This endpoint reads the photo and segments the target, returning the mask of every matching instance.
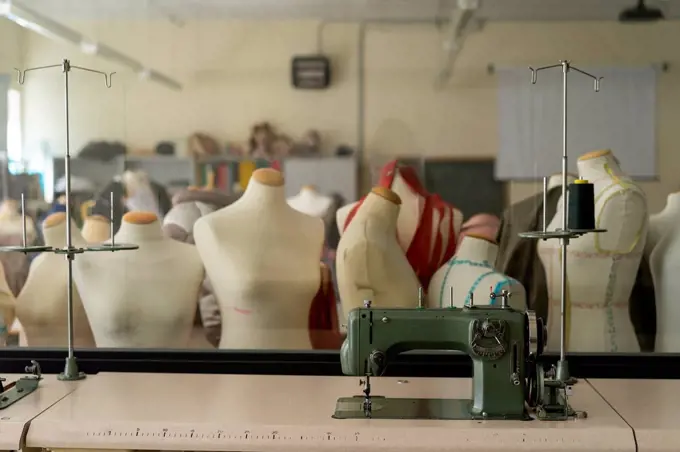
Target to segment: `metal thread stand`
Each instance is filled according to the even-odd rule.
[[[566,299],[567,277],[567,249],[570,239],[579,237],[587,233],[607,232],[603,229],[581,230],[569,230],[568,225],[567,178],[568,164],[567,125],[568,100],[567,96],[568,90],[568,75],[571,70],[575,71],[593,79],[595,92],[599,92],[601,77],[597,77],[575,67],[567,60],[561,60],[558,64],[536,68],[530,67],[532,84],[536,84],[538,72],[555,68],[562,68],[562,95],[563,99],[562,124],[562,197],[563,209],[562,228],[554,231],[547,231],[546,205],[547,201],[547,177],[543,178],[543,230],[530,232],[520,233],[520,237],[532,239],[559,239],[561,246],[561,274],[560,297],[560,358],[558,362],[555,377],[557,381],[565,383],[573,381],[570,376],[566,355]]]
[[[68,267],[67,278],[67,319],[68,341],[68,354],[63,372],[59,374],[58,379],[64,381],[82,380],[86,375],[79,370],[74,353],[73,297],[73,262],[76,254],[93,251],[120,251],[138,249],[137,245],[115,245],[113,237],[113,229],[111,233],[111,243],[83,248],[73,247],[71,224],[71,187],[69,105],[69,73],[74,69],[104,75],[106,88],[110,88],[113,74],[91,69],[71,65],[69,60],[64,59],[61,64],[37,67],[24,70],[16,69],[19,84],[24,85],[26,72],[55,68],[61,68],[64,75],[65,91],[65,112],[66,148],[64,165],[65,169],[66,225],[66,248],[55,248],[48,246],[29,246],[27,242],[25,202],[24,193],[21,194],[22,234],[22,246],[16,247],[1,247],[0,251],[11,252],[51,252],[57,254],[63,254],[66,258]],[[113,194],[111,194],[111,202],[113,202]],[[110,218],[111,224],[113,224],[113,218]]]

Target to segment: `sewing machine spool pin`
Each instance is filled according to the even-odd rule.
[[[490,300],[493,302],[496,298],[500,298],[501,300],[501,308],[509,308],[509,304],[508,302],[511,296],[511,293],[506,290],[502,290],[501,294],[497,294],[493,292],[490,293]]]
[[[422,286],[421,285],[418,289],[418,307],[419,309],[423,309],[425,308],[424,303],[424,291]]]
[[[111,190],[109,200],[110,204],[109,208],[110,234],[110,239],[112,248],[115,247],[114,221],[114,194]]]

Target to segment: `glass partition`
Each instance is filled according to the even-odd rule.
[[[577,373],[613,374],[660,367],[655,354],[680,354],[680,335],[675,327],[676,266],[680,265],[679,199],[675,182],[674,111],[679,85],[663,61],[678,30],[661,23],[635,30],[616,22],[615,6],[593,19],[566,9],[525,15],[491,4],[460,12],[453,2],[311,2],[306,6],[264,1],[259,7],[213,2],[70,3],[23,0],[15,13],[41,23],[27,28],[25,21],[0,18],[0,75],[9,74],[6,128],[3,197],[0,213],[0,244],[67,248],[67,228],[73,245],[72,342],[84,369],[111,370],[121,362],[149,371],[341,373],[337,355],[347,334],[349,312],[360,307],[446,310],[503,303],[518,311],[532,311],[545,324],[547,360],[555,360],[563,343]],[[0,301],[6,330],[0,355],[11,363],[35,357],[62,365],[68,344],[68,267],[63,252],[1,253]],[[393,372],[415,375],[469,374],[469,360],[440,344],[447,341],[419,323],[417,338],[422,347],[394,360]],[[116,252],[88,252],[112,244],[135,244],[138,249]],[[67,145],[70,152],[70,183],[65,178]],[[67,184],[70,188],[70,220],[66,218]]]

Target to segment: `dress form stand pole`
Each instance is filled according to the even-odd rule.
[[[79,380],[85,378],[85,373],[79,371],[74,352],[73,298],[73,262],[76,254],[93,251],[117,251],[137,249],[137,245],[114,245],[112,237],[112,243],[86,248],[77,248],[73,246],[71,222],[71,171],[69,99],[69,73],[74,69],[104,75],[106,87],[110,88],[113,74],[71,65],[69,60],[64,59],[61,64],[31,68],[23,71],[17,70],[19,84],[23,85],[26,72],[54,68],[61,68],[64,75],[65,103],[65,127],[66,143],[64,168],[66,208],[66,247],[62,249],[42,246],[27,246],[26,239],[26,227],[22,227],[23,237],[22,247],[2,247],[0,251],[41,252],[52,252],[56,254],[63,254],[66,258],[68,267],[67,276],[67,315],[68,353],[65,364],[64,371],[58,376],[59,380],[68,381]],[[22,221],[25,226],[25,199],[22,193]]]
[[[543,231],[520,233],[520,237],[545,240],[550,239],[559,239],[561,247],[560,313],[560,357],[556,368],[555,380],[566,383],[571,381],[566,355],[566,333],[567,251],[570,239],[575,238],[587,233],[596,232],[607,232],[603,229],[581,230],[569,230],[568,225],[567,178],[568,162],[568,75],[572,70],[593,79],[595,92],[599,92],[601,78],[590,74],[571,65],[568,60],[561,60],[558,64],[536,68],[530,67],[532,84],[536,84],[538,72],[555,68],[561,68],[562,72],[562,175],[562,181],[561,185],[563,209],[562,228],[554,231],[547,231],[546,212],[545,214],[547,195],[547,179],[544,179],[543,189],[544,193]]]

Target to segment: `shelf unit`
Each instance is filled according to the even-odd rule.
[[[207,157],[196,160],[186,157],[155,155],[126,155],[107,161],[101,161],[75,157],[71,159],[72,176],[86,178],[93,182],[97,191],[102,189],[116,176],[127,170],[143,170],[155,181],[165,186],[169,192],[192,185],[205,186],[212,181],[215,187],[229,193],[245,189],[252,172],[259,168],[272,167],[272,162],[265,160],[252,160],[224,155]],[[286,196],[293,196],[305,185],[315,185],[320,192],[325,194],[338,193],[349,203],[358,200],[358,163],[355,157],[291,157],[277,163],[286,177]],[[64,157],[54,157],[53,162],[53,186],[64,173]]]
[[[304,185],[314,185],[321,193],[329,195],[333,193],[340,194],[348,203],[358,200],[358,160],[353,157],[291,157],[279,161],[278,165],[284,174],[285,178],[285,190],[287,198],[297,194]],[[196,164],[196,185],[206,185],[213,181],[215,187],[230,193],[246,187],[251,174],[255,169],[270,167],[272,163],[265,160],[252,160],[229,156],[213,156],[198,160]]]

